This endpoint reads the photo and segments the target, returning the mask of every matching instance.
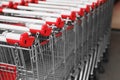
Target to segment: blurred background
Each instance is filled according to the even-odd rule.
[[[114,6],[113,13],[112,26],[113,29],[119,29],[120,31],[120,0],[115,0],[114,4],[116,4]]]

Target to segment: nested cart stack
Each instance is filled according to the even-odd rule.
[[[95,79],[95,70],[102,67],[101,63],[104,58],[105,53],[104,53],[110,43],[110,27],[112,12],[113,0],[90,0],[86,1],[76,0],[77,1],[69,0],[70,1],[60,0],[62,1],[56,0],[39,1],[37,0],[14,0],[12,1],[1,1],[0,4],[0,61],[0,80],[88,80]]]

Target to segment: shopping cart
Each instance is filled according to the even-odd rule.
[[[101,0],[96,1],[96,0],[85,2],[87,1],[80,1],[78,0],[73,2],[72,0],[68,1],[62,1],[64,0],[58,1],[54,1],[50,0],[46,1],[30,0],[26,0],[20,1],[22,0],[18,1],[13,1],[7,2],[3,1],[1,2],[1,6],[0,25],[0,29],[5,30],[4,35],[1,36],[5,38],[0,41],[1,42],[0,47],[1,50],[0,55],[0,74],[1,72],[0,79],[3,80],[8,80],[8,76],[10,80],[78,80],[76,79],[83,80],[87,80],[92,77],[88,75],[90,75],[94,76],[95,74],[94,75],[95,68],[99,68],[99,64],[103,58],[103,53],[107,47],[109,43],[110,33],[110,20],[112,13],[107,16],[103,13],[108,14],[111,10],[112,12],[112,1],[108,0],[107,1]],[[6,40],[6,35],[7,33],[11,33],[15,35],[20,33],[23,32],[28,32],[26,33],[29,39],[34,37],[34,40],[32,40],[32,44],[26,45],[29,41],[30,40],[25,40],[23,43],[25,44],[20,43],[18,39],[13,42],[12,41],[8,41],[9,39]],[[16,37],[11,36],[8,38],[14,39],[18,38]]]

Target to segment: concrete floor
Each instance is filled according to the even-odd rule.
[[[111,43],[109,57],[109,62],[108,63],[104,65],[105,71],[105,73],[99,75],[99,80],[120,80],[120,31],[112,31],[111,39]]]

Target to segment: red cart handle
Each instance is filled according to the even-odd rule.
[[[19,46],[24,47],[28,47],[32,46],[35,39],[33,36],[29,36],[28,33],[24,33],[20,35],[20,39],[18,40],[14,39],[11,37],[6,37],[6,40],[8,44],[12,44],[12,45],[16,43],[18,43]],[[8,35],[9,35],[9,34],[8,33]]]
[[[74,11],[72,11],[70,15],[64,14],[61,15],[62,18],[65,19],[69,18],[70,20],[75,21],[76,17],[76,12]]]
[[[39,35],[45,36],[46,36],[46,37],[51,35],[52,30],[53,29],[49,27],[45,24],[46,25],[42,25],[41,28],[42,29],[38,29],[32,28],[34,29],[30,28],[30,32],[34,34],[39,33],[41,34]]]
[[[58,18],[57,18],[55,22],[49,21],[50,20],[46,20],[46,24],[50,25],[54,25],[53,24],[58,28],[63,28],[64,26],[64,22],[60,17]]]

